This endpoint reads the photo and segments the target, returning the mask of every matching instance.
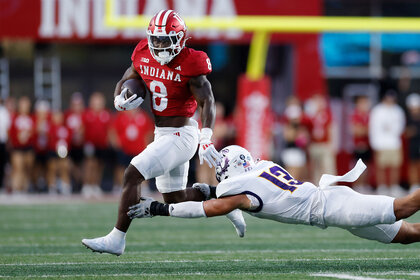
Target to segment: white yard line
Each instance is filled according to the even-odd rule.
[[[350,275],[352,274],[333,273],[317,273],[315,274],[310,274],[310,276],[317,277],[329,277],[339,279],[362,280],[390,280],[388,279],[376,278],[360,276]]]
[[[223,271],[216,273],[212,272],[208,273],[204,272],[166,273],[141,273],[133,274],[135,273],[105,274],[77,274],[61,275],[53,274],[31,275],[25,275],[24,278],[58,278],[56,277],[65,278],[74,278],[97,277],[149,277],[182,276],[213,276],[240,275],[244,276],[261,275],[269,275],[273,276],[277,275],[294,274],[301,274],[298,272],[293,273],[275,272],[269,272],[253,273],[245,272],[247,273],[242,273],[224,272]],[[339,279],[360,280],[389,280],[389,279],[366,277],[343,273],[314,273],[307,276],[316,277],[327,277]],[[23,276],[1,276],[0,274],[0,278],[20,278]],[[417,274],[409,273],[398,273],[401,275],[410,275],[417,276]]]
[[[184,273],[180,272],[181,273],[144,273],[132,274],[128,273],[114,274],[78,274],[60,275],[54,274],[32,275],[25,275],[24,277],[25,279],[30,278],[58,278],[56,277],[63,278],[73,278],[79,277],[83,278],[88,277],[97,277],[95,278],[102,277],[150,277],[181,276],[202,276],[237,275],[238,273],[229,272],[211,273],[195,272],[187,273],[189,272]],[[270,272],[266,273],[262,272],[263,273],[239,273],[244,276],[248,275],[252,276],[253,275],[283,275],[286,273],[278,272],[279,273],[274,272]],[[22,276],[1,276],[0,274],[0,278],[22,278]]]
[[[225,254],[248,253],[298,253],[296,254],[305,253],[374,253],[391,252],[396,253],[407,252],[418,252],[418,249],[412,249],[406,248],[408,249],[318,249],[290,249],[268,250],[249,249],[241,250],[197,250],[193,251],[187,250],[172,251],[158,250],[141,251],[142,254]],[[9,253],[1,254],[0,257],[5,256],[49,256],[72,255],[83,255],[87,253],[85,252],[62,253],[56,252],[48,252],[44,253]],[[24,246],[20,244],[16,246],[14,245],[0,245],[0,249],[2,246],[7,247],[56,247],[59,245],[42,245],[38,244],[24,245]],[[124,253],[124,255],[138,255],[140,252],[134,251],[129,251]],[[72,244],[70,245],[60,245],[58,246],[81,247],[82,249],[82,245],[76,244]]]
[[[364,272],[364,274],[373,275],[383,276],[388,275],[401,275],[416,276],[420,276],[420,271],[416,272],[412,272],[394,271],[388,271],[386,272]]]
[[[180,254],[189,253],[187,254],[213,253],[217,254],[224,253],[237,253],[235,252],[244,253],[252,253],[256,252],[267,253],[311,253],[320,252],[324,253],[337,252],[351,252],[358,253],[365,252],[369,253],[371,252],[375,253],[388,252],[416,252],[420,251],[416,248],[409,248],[405,249],[259,249],[254,249],[222,250],[166,250],[155,250],[141,251],[141,253],[155,253],[176,254]],[[16,244],[12,245],[8,244],[0,244],[0,248],[3,247],[47,247],[79,247],[83,248],[83,245],[78,243],[67,243],[63,244]],[[146,245],[150,246],[150,243],[144,242],[146,243],[131,243],[127,246],[139,246]],[[137,253],[135,252],[126,252],[129,253]]]
[[[28,263],[14,263],[0,264],[0,267],[15,266],[52,266],[75,265],[104,265],[127,264],[137,264],[160,263],[196,263],[219,262],[287,262],[291,261],[296,262],[328,261],[364,261],[373,260],[377,261],[404,260],[416,260],[419,258],[312,258],[301,258],[299,259],[256,259],[252,260],[240,259],[229,259],[207,260],[161,260],[139,261],[124,261],[92,262],[58,262]]]

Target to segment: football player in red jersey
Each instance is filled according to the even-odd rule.
[[[29,97],[24,96],[18,99],[17,113],[12,118],[10,130],[9,130],[11,149],[12,147],[11,156],[11,163],[12,167],[11,178],[11,186],[13,192],[27,192],[30,182],[30,172],[33,168],[34,162],[34,154],[33,150],[35,137],[35,123],[33,115],[31,113],[31,101]]]
[[[139,42],[131,57],[132,63],[116,86],[114,104],[116,109],[120,111],[133,109],[139,106],[143,100],[134,95],[128,99],[125,98],[126,89],[121,90],[123,83],[129,79],[140,79],[144,81],[151,95],[152,108],[155,118],[155,139],[147,148],[133,159],[125,171],[122,193],[118,213],[118,218],[114,229],[106,236],[93,239],[83,239],[81,243],[96,252],[103,252],[119,255],[124,252],[125,244],[125,236],[131,221],[127,215],[128,207],[139,202],[139,195],[138,188],[142,181],[152,178],[156,178],[156,184],[166,203],[186,201],[203,201],[205,197],[198,188],[186,188],[189,161],[195,153],[199,144],[199,153],[200,163],[206,162],[211,167],[216,165],[220,158],[211,140],[215,118],[215,105],[210,83],[205,76],[212,71],[210,60],[204,52],[185,47],[187,29],[185,23],[177,13],[171,10],[161,10],[151,20],[147,30],[147,38]],[[240,210],[228,214],[228,218],[233,222],[239,235],[243,236],[245,229],[245,223]],[[201,111],[201,121],[203,127],[199,133],[197,122],[191,119],[196,109],[199,104]]]
[[[72,138],[70,129],[65,125],[63,113],[60,111],[54,111],[51,117],[50,136],[48,150],[47,175],[47,181],[50,194],[58,191],[64,195],[70,195],[72,190],[71,188],[70,171],[70,163],[68,155],[70,144]],[[59,183],[57,179],[61,179]]]
[[[83,115],[84,135],[84,139],[85,143],[84,148],[85,159],[84,166],[84,184],[82,188],[82,195],[86,197],[97,197],[102,195],[102,190],[100,186],[104,168],[104,161],[107,155],[109,129],[111,124],[111,114],[106,108],[106,102],[105,97],[102,92],[95,92],[90,96],[89,103],[89,108],[85,110]]]

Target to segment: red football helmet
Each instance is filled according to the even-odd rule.
[[[149,49],[154,59],[162,65],[169,63],[173,58],[181,52],[185,45],[187,28],[181,17],[173,10],[160,10],[151,20],[148,27],[147,32]]]

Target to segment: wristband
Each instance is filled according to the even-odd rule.
[[[161,203],[157,201],[153,201],[150,206],[150,214],[153,216],[169,216],[169,205],[167,204]]]
[[[204,127],[206,128],[202,128],[200,134],[200,140],[207,139],[209,139],[210,140],[213,133],[212,129],[210,128]]]
[[[217,198],[216,193],[216,187],[214,186],[209,185],[210,193],[210,198]]]

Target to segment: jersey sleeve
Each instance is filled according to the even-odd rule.
[[[243,191],[240,186],[240,185],[235,182],[228,180],[223,182],[222,182],[217,186],[216,190],[216,194],[217,198],[222,197],[234,195],[241,194]]]
[[[195,77],[197,76],[210,74],[212,71],[212,67],[211,62],[209,58],[205,52],[201,51],[191,50],[192,52],[188,60],[189,67],[188,67],[190,71],[189,76]]]
[[[140,52],[144,50],[145,47],[148,47],[147,39],[144,39],[140,41],[135,48],[131,56],[131,61],[134,63],[136,59]]]

